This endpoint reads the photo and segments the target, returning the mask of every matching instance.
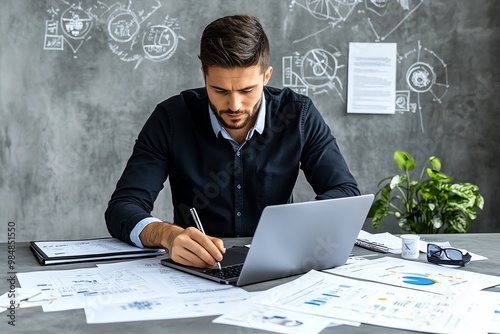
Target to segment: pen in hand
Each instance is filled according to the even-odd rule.
[[[191,214],[195,222],[197,227],[202,233],[206,235],[206,234],[201,223],[201,221],[199,217],[195,208],[191,208],[190,211]],[[221,262],[216,262],[218,269],[220,270],[222,269],[220,263]]]

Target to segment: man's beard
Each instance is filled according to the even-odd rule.
[[[233,111],[228,109],[224,110],[217,110],[214,105],[210,101],[210,106],[215,116],[222,126],[227,129],[234,130],[242,129],[246,126],[253,120],[256,115],[261,103],[261,98],[254,106],[252,110],[243,110]],[[243,114],[247,116],[241,120],[233,121],[226,122],[221,116],[225,114]]]

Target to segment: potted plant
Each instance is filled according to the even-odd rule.
[[[467,233],[476,215],[476,208],[482,209],[484,205],[484,198],[480,195],[478,186],[470,183],[460,183],[452,184],[452,179],[447,175],[441,172],[441,162],[437,157],[433,156],[428,159],[422,168],[418,179],[414,179],[410,173],[416,168],[415,161],[409,153],[397,150],[394,154],[394,160],[403,173],[382,179],[378,185],[379,189],[376,194],[376,199],[372,205],[368,215],[375,229],[379,227],[385,217],[389,215],[395,215],[401,233],[427,234],[432,233]]]

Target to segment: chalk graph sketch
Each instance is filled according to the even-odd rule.
[[[354,13],[366,16],[369,29],[375,36],[374,41],[383,41],[396,30],[400,27],[402,23],[410,17],[422,4],[424,0],[292,0],[288,8],[292,11],[297,7],[307,10],[312,17],[322,21],[326,21],[326,26],[315,32],[292,42],[295,43],[300,42],[329,29],[342,27],[341,23],[345,22]],[[359,4],[359,8],[355,11]]]
[[[406,89],[396,91],[396,110],[400,113],[418,113],[420,118],[420,124],[422,132],[424,132],[423,118],[421,100],[426,96],[430,96],[434,102],[441,103],[449,89],[447,65],[434,51],[422,46],[419,40],[417,46],[403,54],[398,54],[397,58],[399,65],[399,73],[403,73]]]
[[[342,95],[343,91],[343,86],[339,76],[339,71],[345,67],[345,64],[341,64],[340,59],[342,55],[340,51],[336,50],[332,52],[319,48],[308,50],[302,57],[298,52],[294,52],[292,56],[286,56],[282,58],[283,76],[283,86],[288,87],[299,93],[306,95],[310,93],[316,94],[327,93],[332,91],[336,92],[341,100],[345,102]]]
[[[98,0],[83,5],[82,2],[71,2],[63,0],[58,2],[61,6],[51,6],[47,11],[50,17],[45,23],[44,50],[63,51],[66,46],[70,48],[75,58],[84,44],[92,39],[92,34],[99,34],[106,33],[108,37],[108,44],[110,51],[123,61],[136,63],[136,69],[143,60],[160,61],[168,59],[175,53],[179,40],[185,39],[176,32],[181,28],[176,19],[168,16],[153,20],[152,16],[161,6],[160,0],[152,0],[142,1],[134,5],[131,0],[126,3],[116,2],[110,5]]]

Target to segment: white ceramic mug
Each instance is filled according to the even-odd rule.
[[[418,235],[412,234],[404,234],[400,236],[402,240],[402,251],[401,255],[403,257],[401,258],[414,260],[419,258],[419,241],[420,237]]]

